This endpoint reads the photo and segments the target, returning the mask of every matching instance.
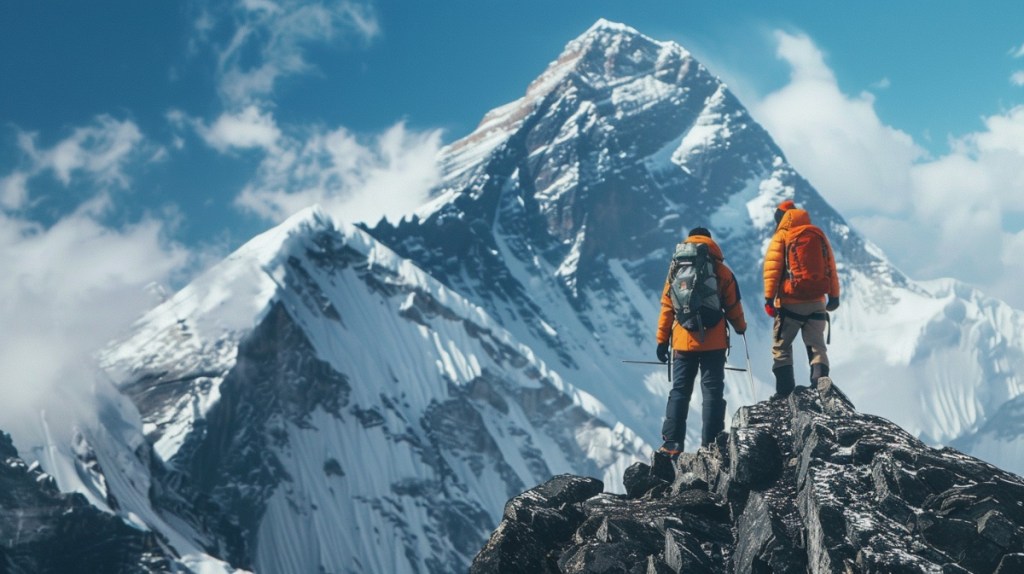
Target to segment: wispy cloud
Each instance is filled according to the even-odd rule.
[[[272,152],[282,135],[271,112],[263,112],[257,105],[250,105],[236,113],[224,113],[209,125],[201,120],[189,117],[180,111],[174,110],[168,114],[169,121],[179,129],[186,126],[192,127],[205,143],[222,153],[237,149],[261,149]]]
[[[1020,70],[1013,73],[1010,78],[1011,83],[1016,86],[1024,86],[1024,70]]]
[[[276,222],[307,206],[317,204],[340,220],[374,222],[383,217],[395,218],[405,214],[425,201],[428,193],[439,181],[440,174],[437,158],[441,143],[441,131],[411,132],[402,124],[397,124],[378,136],[362,141],[344,128],[314,133],[305,140],[289,139],[280,141],[278,151],[265,157],[255,178],[235,200],[239,206]]]
[[[144,139],[137,125],[129,120],[118,120],[106,114],[97,117],[91,125],[75,128],[70,135],[49,148],[40,148],[37,144],[37,134],[25,132],[18,132],[18,146],[23,156],[22,166],[0,180],[0,204],[7,209],[20,209],[29,199],[28,185],[31,178],[50,171],[63,185],[69,185],[74,177],[79,175],[102,186],[127,187],[129,180],[124,168],[129,162],[152,149],[144,144]]]
[[[921,278],[949,276],[973,283],[1023,309],[1024,297],[1018,287],[1024,280],[1024,269],[1017,251],[1024,240],[1021,232],[1004,228],[1004,220],[1024,214],[1024,125],[1024,105],[985,119],[985,130],[951,139],[950,152],[940,157],[928,157],[909,135],[881,121],[875,110],[873,96],[867,94],[849,95],[841,91],[819,48],[806,36],[781,33],[776,34],[779,56],[794,69],[789,84],[765,97],[754,108],[755,115],[768,128],[794,165],[816,186],[818,190],[911,276]]]
[[[1024,57],[1024,44],[1019,46],[1011,49],[1010,52],[1011,57],[1016,58],[1020,58]]]
[[[0,420],[21,446],[45,444],[43,417],[56,441],[66,441],[75,425],[89,425],[98,410],[94,354],[103,343],[122,331],[155,302],[145,287],[153,282],[165,282],[188,263],[188,251],[166,240],[164,223],[150,218],[120,229],[111,229],[100,222],[111,205],[108,195],[100,194],[50,227],[0,212],[0,260],[4,261],[5,281],[0,281],[0,361],[0,395]]]
[[[50,147],[38,146],[36,135],[18,131],[20,168],[0,178],[0,255],[6,280],[0,282],[0,369],[5,374],[0,380],[0,419],[20,444],[39,445],[43,439],[41,421],[45,415],[51,433],[69,433],[73,424],[90,422],[97,411],[93,352],[138,317],[140,313],[154,303],[145,286],[155,281],[163,282],[184,268],[191,257],[185,248],[167,239],[167,223],[152,217],[115,229],[103,223],[116,206],[112,193],[130,184],[129,172],[133,161],[144,162],[152,158],[154,148],[133,122],[102,115]],[[32,200],[33,177],[49,172],[65,185],[79,184],[86,194],[72,204],[71,212],[47,226],[32,220],[21,209]]]
[[[229,108],[240,107],[270,95],[281,78],[314,70],[307,58],[308,47],[318,44],[328,44],[352,38],[362,41],[370,41],[381,31],[372,5],[351,0],[322,0],[314,2],[295,0],[239,0],[232,12],[233,29],[230,40],[219,49],[219,91]],[[203,19],[197,21],[197,32],[205,35],[212,25],[205,14]]]

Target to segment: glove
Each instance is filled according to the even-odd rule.
[[[767,315],[773,318],[776,316],[777,312],[776,307],[775,309],[774,302],[769,298],[765,298],[765,304],[764,308]]]
[[[669,345],[668,341],[663,343],[659,343],[657,346],[656,354],[659,361],[663,363],[667,363],[669,359]]]
[[[827,302],[826,306],[826,310],[831,312],[837,309],[840,305],[840,298],[838,297],[832,298],[834,297],[829,296]]]

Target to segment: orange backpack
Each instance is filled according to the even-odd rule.
[[[783,294],[798,299],[814,299],[825,295],[829,290],[831,281],[827,240],[823,231],[814,225],[803,225],[789,229],[785,238],[786,266],[786,279],[783,283]]]

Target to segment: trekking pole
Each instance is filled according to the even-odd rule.
[[[671,385],[673,383],[673,379],[672,372],[674,360],[674,352],[672,348],[672,341],[670,337],[669,342],[669,359],[667,362],[667,371],[668,381]]]
[[[750,382],[752,397],[756,403],[756,395],[754,383],[752,374],[750,357],[749,354],[749,348],[747,343],[747,339],[744,332],[740,335],[743,338],[747,365],[747,370]]]
[[[661,365],[663,365],[663,363],[656,361],[630,360],[622,360],[621,363],[634,364]],[[726,365],[723,369],[733,371],[744,372],[748,370],[746,369]],[[669,363],[669,367],[671,370],[671,360]]]

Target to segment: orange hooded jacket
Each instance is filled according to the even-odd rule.
[[[784,282],[788,280],[785,276],[786,261],[785,248],[785,236],[790,229],[811,224],[810,216],[805,210],[793,208],[786,210],[770,243],[765,258],[763,272],[765,298],[774,301],[775,305],[783,304],[804,303],[824,300],[824,295],[808,300],[782,296]],[[830,286],[826,294],[833,298],[840,298],[840,285],[833,252],[830,244],[825,240],[828,270],[830,277]]]
[[[666,280],[661,299],[661,307],[656,338],[659,344],[668,341],[671,335],[672,349],[682,351],[706,351],[723,349],[729,347],[724,320],[706,330],[703,341],[694,333],[683,327],[675,321],[675,314],[670,293],[670,283]],[[686,243],[703,243],[708,245],[708,249],[712,257],[718,284],[719,298],[723,306],[726,318],[737,333],[743,333],[747,327],[740,299],[739,289],[733,273],[723,262],[724,258],[720,247],[709,237],[697,235],[686,238]]]

